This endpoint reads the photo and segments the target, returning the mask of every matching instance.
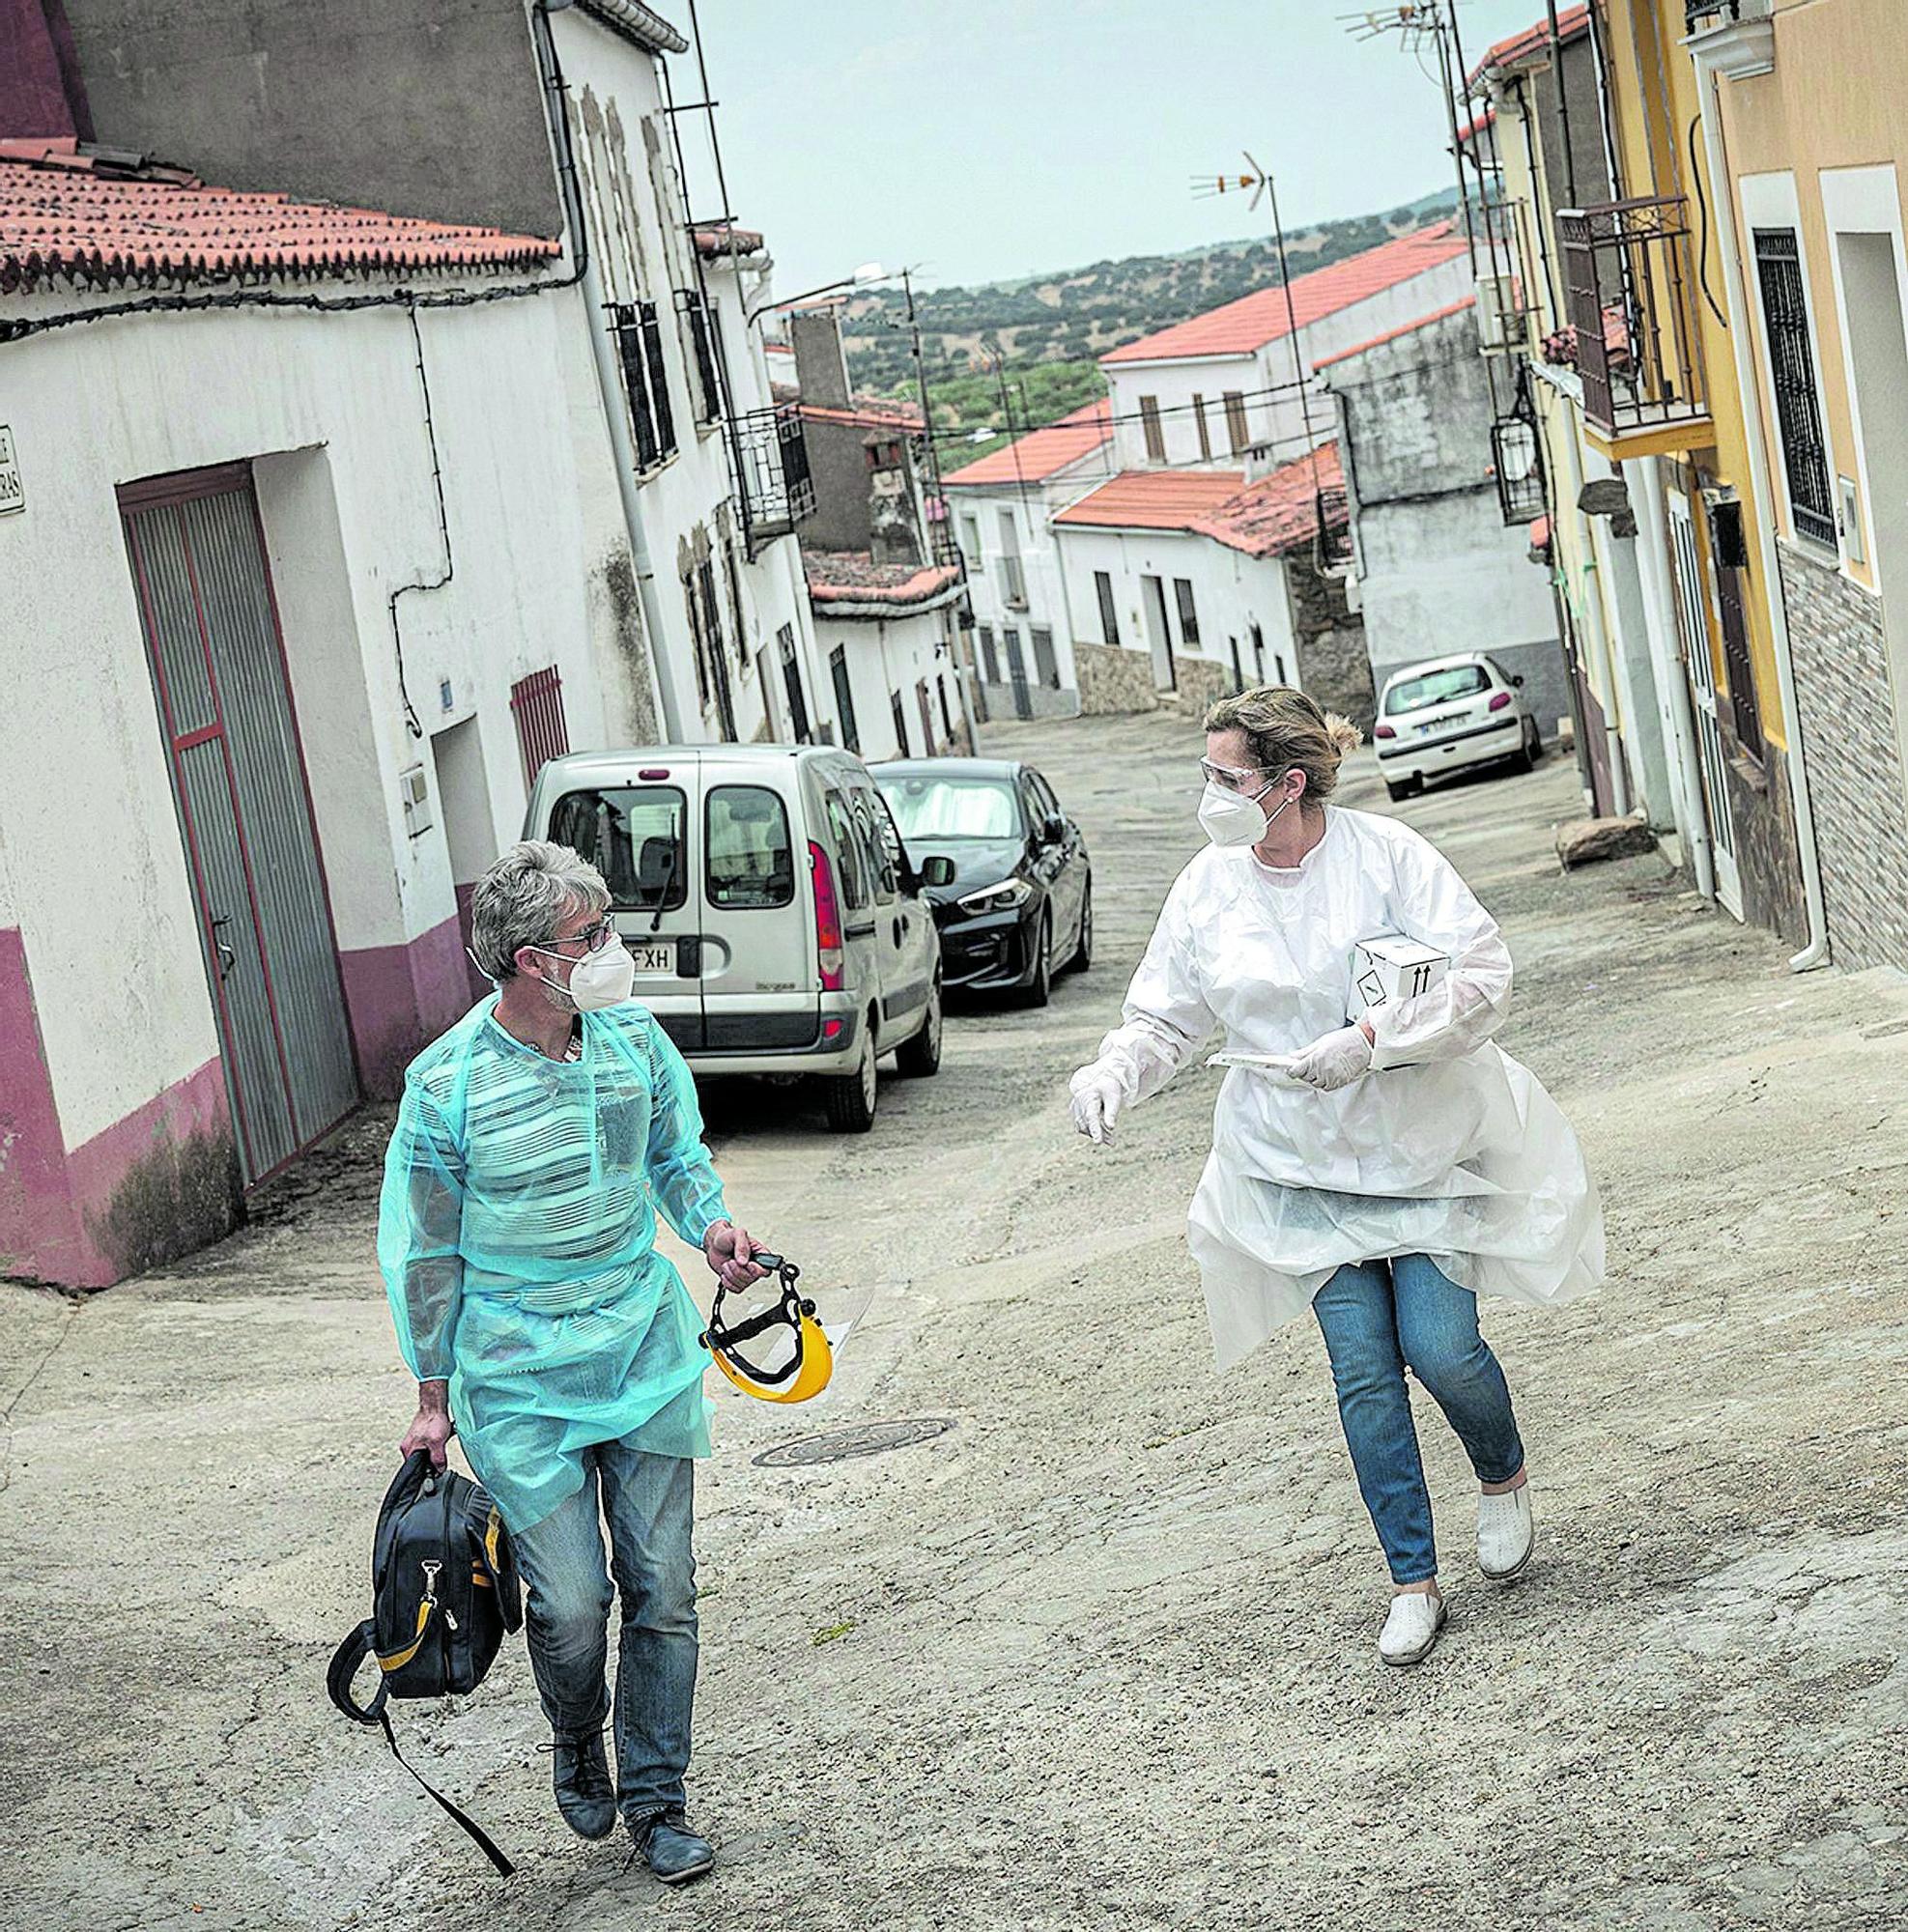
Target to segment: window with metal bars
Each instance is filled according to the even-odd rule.
[[[1755,255],[1763,307],[1772,386],[1780,425],[1791,510],[1796,533],[1833,548],[1837,544],[1835,506],[1815,382],[1809,325],[1798,240],[1794,230],[1755,230]]]
[[[701,289],[676,290],[675,304],[685,323],[693,360],[697,374],[697,421],[705,426],[719,422],[723,413],[722,393],[717,363],[719,321]]]
[[[559,672],[555,666],[528,674],[511,687],[510,699],[527,786],[533,782],[543,764],[569,752]]]
[[[639,469],[650,469],[674,453],[677,445],[656,304],[650,302],[610,304],[611,314],[629,403]]]

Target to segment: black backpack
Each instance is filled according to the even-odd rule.
[[[420,1776],[399,1753],[385,1706],[389,1698],[432,1698],[471,1691],[483,1681],[505,1634],[523,1625],[521,1585],[503,1521],[486,1491],[453,1469],[435,1470],[426,1450],[409,1455],[386,1491],[377,1522],[372,1568],[374,1613],[341,1642],[327,1671],[327,1690],[336,1708],[362,1725],[381,1725],[394,1756],[442,1808],[477,1842],[499,1872],[507,1877],[514,1867],[480,1827]],[[352,1678],[370,1656],[377,1659],[381,1678],[370,1703],[360,1706],[352,1693]]]

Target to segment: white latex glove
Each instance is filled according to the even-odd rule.
[[[1125,1102],[1121,1084],[1112,1075],[1101,1075],[1083,1081],[1073,1092],[1070,1103],[1071,1116],[1077,1130],[1098,1146],[1111,1140],[1113,1127]]]
[[[1325,1035],[1301,1051],[1289,1057],[1281,1070],[1282,1076],[1323,1092],[1338,1091],[1369,1072],[1373,1056],[1373,1046],[1361,1027],[1354,1025]]]

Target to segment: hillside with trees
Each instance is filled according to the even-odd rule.
[[[1172,254],[1101,261],[1079,269],[1008,282],[915,291],[936,429],[947,437],[946,461],[964,461],[1003,442],[1010,425],[1016,432],[1056,418],[1105,391],[1095,358],[1126,342],[1280,281],[1277,252],[1269,237]],[[858,296],[843,308],[844,336],[857,387],[871,393],[916,397],[915,373],[900,289],[886,287]],[[1451,211],[1453,197],[1441,192],[1382,213],[1332,221],[1287,234],[1287,256],[1295,277],[1362,251]]]

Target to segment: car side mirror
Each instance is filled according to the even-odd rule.
[[[956,876],[956,870],[954,861],[945,855],[933,855],[925,860],[919,870],[919,879],[925,887],[940,890],[952,886]]]
[[[1525,681],[1523,674],[1514,674],[1511,679],[1512,686],[1521,690],[1524,686]]]
[[[1067,820],[1061,813],[1048,814],[1041,828],[1041,844],[1050,845],[1064,842],[1067,835]]]

